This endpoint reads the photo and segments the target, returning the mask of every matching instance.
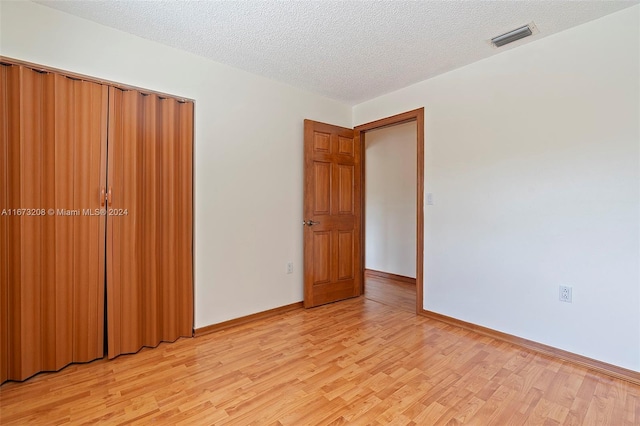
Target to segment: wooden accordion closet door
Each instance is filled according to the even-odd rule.
[[[111,87],[109,97],[108,163],[109,211],[107,229],[107,313],[108,357],[113,358],[120,354],[136,352],[144,346],[156,346],[162,341],[171,341],[192,335],[193,319],[192,256],[192,165],[193,103]]]
[[[88,214],[101,206],[100,188],[105,186],[107,112],[108,92],[105,85],[72,79],[53,73],[35,71],[23,66],[1,64],[0,69],[0,256],[0,383],[9,380],[23,380],[40,371],[57,370],[70,363],[89,361],[103,356],[104,298],[104,258],[105,216]]]

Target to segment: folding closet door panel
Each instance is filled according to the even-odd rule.
[[[64,342],[59,340],[57,333],[57,321],[52,321],[56,315],[56,304],[52,303],[58,296],[65,297],[69,286],[62,283],[59,287],[55,277],[56,258],[55,247],[56,232],[55,227],[56,218],[54,213],[41,216],[27,216],[23,219],[36,219],[31,225],[39,225],[39,234],[34,235],[33,246],[39,245],[39,249],[27,249],[33,253],[39,255],[39,265],[34,265],[34,272],[40,275],[36,289],[40,294],[40,324],[36,325],[41,336],[41,342],[42,360],[38,370],[56,370],[67,364],[59,361],[66,359],[66,354],[62,353],[62,358],[57,357],[59,348],[64,346]],[[39,174],[39,181],[32,185],[26,184],[31,188],[35,188],[32,201],[28,205],[47,206],[55,206],[55,147],[56,143],[55,132],[56,123],[55,94],[58,84],[55,74],[50,73],[42,74],[32,72],[34,76],[41,78],[42,87],[42,97],[39,102],[34,102],[35,108],[41,110],[40,137],[39,144],[34,147],[33,153],[39,152],[39,162],[25,169],[28,174]],[[24,229],[35,228],[35,226],[28,227],[25,222]],[[25,158],[33,157],[25,151]],[[25,317],[24,322],[28,323],[29,319]],[[34,172],[39,165],[39,172]],[[26,306],[25,299],[22,304]],[[26,180],[22,175],[21,180]],[[64,317],[68,316],[65,312]]]
[[[125,192],[138,184],[130,172],[137,159],[131,157],[138,143],[138,96],[132,96],[135,92],[125,91],[111,87],[109,91],[108,170],[107,174],[108,198],[107,213],[127,209],[127,216],[107,215],[107,320],[108,354],[111,359],[115,354],[136,352],[139,348],[140,328],[139,284],[135,286],[137,261],[133,256],[136,246],[136,206],[127,205]]]
[[[104,253],[104,216],[89,215],[89,210],[100,207],[101,162],[106,161],[106,152],[100,152],[106,141],[106,122],[107,90],[102,85],[74,80],[52,73],[39,72],[22,66],[3,66],[3,83],[7,88],[3,96],[3,154],[5,164],[2,186],[4,203],[11,214],[0,216],[0,229],[5,229],[0,258],[2,265],[2,292],[7,322],[6,345],[2,346],[2,364],[6,365],[7,374],[2,379],[22,380],[40,371],[57,370],[72,362],[89,361],[103,356],[103,311],[104,272],[99,272],[100,250]],[[94,273],[84,273],[85,268]]]
[[[162,243],[163,264],[170,262],[173,266],[162,274],[162,284],[164,289],[168,288],[172,289],[168,297],[163,298],[162,312],[171,314],[162,316],[165,320],[163,340],[172,340],[179,336],[191,336],[193,332],[193,200],[192,150],[193,146],[193,102],[182,102],[169,98],[161,98],[159,104],[163,112],[162,175],[167,175],[160,191],[162,207],[160,225],[161,229],[170,229],[171,240],[165,237]]]
[[[82,214],[73,220],[73,257],[74,261],[73,274],[74,289],[73,296],[73,361],[93,359],[104,356],[104,311],[105,235],[106,217],[99,213],[103,200],[101,192],[106,185],[106,146],[108,99],[108,87],[85,81],[74,81],[74,107],[73,116],[75,121],[74,130],[74,172],[73,205],[92,214]]]
[[[156,214],[155,203],[145,208],[149,200],[154,200],[156,195],[155,188],[148,185],[155,183],[156,175],[151,173],[155,163],[155,116],[152,112],[153,106],[146,105],[147,97],[136,91],[110,88],[109,153],[108,185],[110,189],[109,211],[107,233],[107,269],[108,351],[110,359],[122,353],[134,353],[144,345],[153,346],[160,342],[157,306],[158,300],[156,270],[157,260],[149,244],[145,244],[144,238],[155,239],[154,218]]]
[[[108,184],[111,191],[107,231],[107,296],[108,354],[111,359],[119,354],[137,352],[142,346],[155,346],[162,341],[172,341],[182,336],[191,336],[193,323],[192,259],[191,249],[192,231],[192,195],[191,156],[193,116],[191,104],[136,91],[110,88]]]
[[[73,348],[74,276],[74,216],[55,215],[47,218],[54,220],[54,256],[50,256],[54,263],[54,275],[56,285],[47,288],[47,300],[52,300],[56,302],[48,306],[49,315],[53,314],[52,320],[47,323],[47,333],[57,342],[55,346],[56,358],[63,360],[73,359]],[[55,140],[67,142],[54,144],[54,168],[52,182],[55,188],[47,195],[54,198],[53,208],[71,208],[74,204],[73,197],[74,193],[75,171],[74,163],[75,149],[74,127],[75,123],[74,110],[70,108],[74,99],[74,81],[62,76],[56,76],[55,110],[58,111],[56,119],[55,132]]]
[[[9,337],[11,330],[9,320],[9,290],[10,274],[13,270],[10,265],[14,258],[9,251],[9,243],[14,227],[9,227],[14,218],[8,215],[11,205],[12,195],[15,185],[10,178],[9,170],[13,168],[9,141],[19,137],[19,116],[16,112],[15,106],[18,102],[19,96],[19,67],[0,65],[0,213],[3,213],[0,217],[0,384],[9,378]]]
[[[178,136],[180,142],[176,148],[176,180],[175,185],[177,209],[175,217],[177,234],[176,235],[176,262],[179,266],[176,273],[176,280],[179,289],[176,296],[178,316],[181,320],[176,322],[176,332],[181,335],[191,335],[193,331],[194,305],[193,282],[193,148],[194,106],[192,102],[178,103],[179,122],[178,127]]]
[[[54,74],[48,74],[54,84],[46,91],[45,108],[54,112],[45,117],[45,135],[43,171],[46,177],[43,181],[41,197],[44,205],[53,206],[55,214],[44,217],[43,241],[47,248],[43,257],[43,274],[49,278],[42,291],[43,297],[44,335],[55,349],[55,359],[44,369],[57,370],[71,361],[83,362],[102,357],[104,353],[104,270],[106,217],[100,213],[103,202],[102,192],[106,185],[106,146],[108,102],[108,90],[107,86]]]
[[[162,310],[171,309],[171,304],[177,300],[179,288],[178,281],[176,277],[177,255],[176,238],[176,221],[171,219],[176,218],[176,192],[173,185],[176,180],[176,166],[179,160],[174,154],[179,145],[177,141],[178,121],[176,117],[176,102],[171,99],[162,99],[161,104],[161,131],[158,139],[160,167],[160,185],[161,190],[158,199],[159,225],[158,229],[162,231],[159,235],[160,259],[159,283],[162,292],[161,303]],[[178,334],[176,325],[179,319],[174,316],[162,316],[162,333],[164,339],[169,339],[173,335]]]
[[[8,246],[7,241],[7,225],[6,220],[0,218],[0,383],[4,382],[7,378],[8,368],[7,358],[8,340],[8,279],[7,274],[8,270],[7,259]],[[7,190],[6,186],[7,160],[7,151],[8,139],[5,135],[7,131],[7,71],[7,66],[0,65],[0,131],[2,132],[0,136],[0,214],[7,209]]]
[[[159,276],[163,293],[163,312],[176,312],[176,314],[163,316],[163,340],[171,340],[175,335],[182,336],[191,334],[192,330],[193,305],[192,278],[192,154],[193,122],[193,104],[177,102],[175,99],[165,98],[159,101],[162,117],[162,132],[160,136],[161,158],[160,174],[162,181],[158,209],[160,216],[159,222],[161,255],[161,272]]]
[[[43,359],[42,307],[41,288],[47,284],[41,281],[42,265],[42,250],[40,238],[43,230],[43,217],[20,215],[16,224],[20,233],[20,251],[14,255],[20,255],[20,268],[13,277],[18,279],[10,284],[11,308],[20,307],[10,317],[14,330],[14,348],[19,348],[20,355],[15,366],[19,368],[20,378],[25,378],[43,369],[45,363],[49,363],[50,359]],[[13,178],[17,178],[20,188],[20,203],[14,206],[19,209],[41,209],[40,201],[43,166],[42,150],[44,131],[44,114],[49,113],[41,107],[44,101],[43,86],[50,81],[42,74],[22,67],[20,78],[20,134],[18,139],[9,142],[19,144],[19,158],[13,163],[10,172]],[[14,286],[19,282],[19,288]]]
[[[157,183],[158,176],[161,170],[157,163],[159,158],[157,140],[160,133],[157,127],[161,121],[158,117],[158,97],[135,94],[141,102],[143,121],[143,131],[141,143],[141,167],[138,172],[139,179],[143,184],[145,189],[137,200],[139,211],[143,218],[145,226],[138,235],[141,242],[143,261],[141,265],[141,272],[144,277],[144,285],[141,289],[143,301],[153,301],[144,305],[142,314],[143,344],[149,346],[154,346],[162,340],[166,340],[162,334],[162,311],[159,302],[161,298],[161,286],[159,281],[158,268],[161,261],[158,256],[162,252],[158,246],[163,230],[158,227],[158,217],[161,213],[158,207],[158,201],[160,189]]]

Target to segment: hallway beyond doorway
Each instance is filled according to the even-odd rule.
[[[365,298],[409,312],[415,312],[416,300],[416,290],[415,279],[412,284],[402,279],[394,279],[392,273],[385,276],[377,271],[365,270]]]

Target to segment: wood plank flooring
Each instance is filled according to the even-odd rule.
[[[23,383],[8,383],[0,387],[0,424],[125,424],[246,425],[458,425],[640,425],[640,387],[430,319],[362,297],[307,310],[298,310],[193,339],[184,339],[113,360],[70,366],[59,372],[40,374]]]
[[[416,286],[402,281],[379,277],[365,273],[365,298],[372,300],[406,311],[416,313]]]

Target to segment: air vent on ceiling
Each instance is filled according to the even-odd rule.
[[[529,24],[513,30],[501,35],[495,37],[491,39],[491,44],[496,47],[500,47],[518,40],[529,36],[533,34],[535,27],[531,24]]]

